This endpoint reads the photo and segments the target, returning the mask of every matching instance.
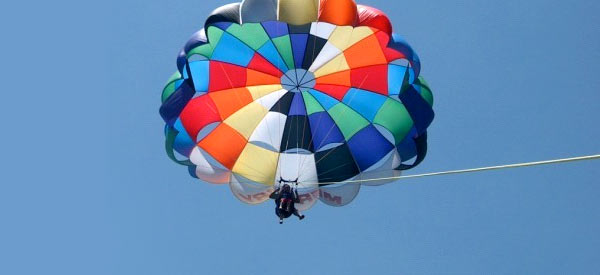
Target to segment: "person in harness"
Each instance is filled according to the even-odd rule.
[[[279,223],[282,224],[284,219],[289,218],[292,214],[296,216],[301,220],[305,218],[305,216],[300,214],[298,210],[295,207],[295,203],[300,203],[299,197],[297,191],[297,179],[294,181],[287,181],[280,178],[279,182],[279,186],[270,196],[270,198],[275,200],[276,207],[275,210],[276,215],[279,217]],[[295,182],[296,188],[293,188],[289,185]]]

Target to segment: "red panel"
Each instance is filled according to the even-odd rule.
[[[324,93],[339,100],[339,101],[343,101],[342,100],[350,88],[351,87],[347,87],[336,85],[316,84],[318,85],[315,85],[314,89]]]
[[[277,68],[272,64],[256,52],[253,58],[248,66],[248,68],[253,70],[258,71],[272,75],[281,78],[284,74]]]
[[[406,59],[405,55],[393,49],[389,48],[388,48],[384,50],[384,54],[389,63],[399,59]]]
[[[375,28],[384,32],[391,35],[392,33],[392,25],[388,17],[382,11],[372,7],[363,5],[358,5],[359,20],[358,25],[361,26],[367,26]]]
[[[388,62],[390,63],[395,60],[401,59],[405,59],[406,57],[401,53],[391,48],[387,48],[390,40],[390,36],[389,35],[385,33],[380,31],[375,34],[383,50],[385,56]]]
[[[376,30],[375,35],[377,38],[382,49],[386,49],[388,47],[390,39],[390,35],[386,34],[385,32],[377,31]]]
[[[246,68],[231,64],[222,62],[214,61],[210,61],[210,73],[209,92],[242,87],[246,86]]]
[[[221,121],[221,119],[216,106],[212,99],[207,94],[193,99],[187,104],[180,115],[181,122],[188,133],[195,141],[199,132],[206,126],[212,123]]]
[[[384,95],[388,96],[388,65],[386,64],[384,65],[380,65],[354,69],[351,72],[351,78],[352,86],[359,89],[367,90]]]

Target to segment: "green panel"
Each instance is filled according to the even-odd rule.
[[[193,49],[189,52],[188,52],[187,56],[188,58],[195,54],[201,55],[207,58],[207,59],[211,58],[212,54],[214,50],[213,47],[209,44],[204,44]]]
[[[359,114],[341,102],[330,109],[328,112],[342,132],[346,140],[348,140],[358,132],[369,124],[369,122]]]
[[[249,23],[241,25],[233,24],[227,29],[227,33],[228,32],[256,51],[266,43],[270,38],[259,23]]]
[[[420,87],[421,85],[421,96],[427,101],[430,106],[433,106],[434,102],[434,98],[431,90],[428,84],[423,77],[419,77],[417,81],[417,83]]]
[[[373,123],[380,125],[384,127],[390,131],[394,136],[397,145],[400,143],[410,131],[414,123],[411,118],[409,113],[403,104],[397,101],[392,99],[388,99],[380,109],[375,118]]]
[[[208,36],[208,42],[212,45],[217,45],[221,38],[224,32],[224,31],[216,27],[212,26],[210,27],[209,27],[207,32]]]
[[[167,84],[163,90],[162,96],[161,99],[163,103],[167,99],[175,92],[175,83],[176,81],[181,79],[181,74],[177,71],[170,77],[167,83]]]
[[[307,92],[302,92],[307,112],[308,115],[315,114],[313,113],[324,112],[325,111],[318,101],[311,95]]]
[[[273,43],[274,43],[278,51],[284,60],[288,68],[291,69],[295,68],[293,54],[289,35],[285,35],[287,36],[278,37],[273,39]]]
[[[178,80],[182,79],[182,75],[178,72],[180,71],[176,71],[169,79],[167,82],[168,83],[174,82]]]

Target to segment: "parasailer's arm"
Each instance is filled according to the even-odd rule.
[[[279,188],[275,190],[270,194],[269,198],[272,199],[278,199],[280,195],[280,190]]]
[[[297,189],[296,187],[294,190],[294,203],[300,203],[300,201]]]

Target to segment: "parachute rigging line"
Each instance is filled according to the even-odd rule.
[[[593,155],[559,159],[532,162],[520,163],[504,165],[485,167],[468,169],[456,170],[410,175],[394,177],[388,177],[371,179],[357,180],[353,180],[338,182],[321,183],[318,185],[328,185],[332,184],[349,183],[361,183],[381,181],[390,180],[395,180],[427,177],[447,175],[458,174],[481,172],[495,170],[499,170],[517,168],[546,165],[573,162],[595,160],[600,159],[600,154],[598,155]]]

